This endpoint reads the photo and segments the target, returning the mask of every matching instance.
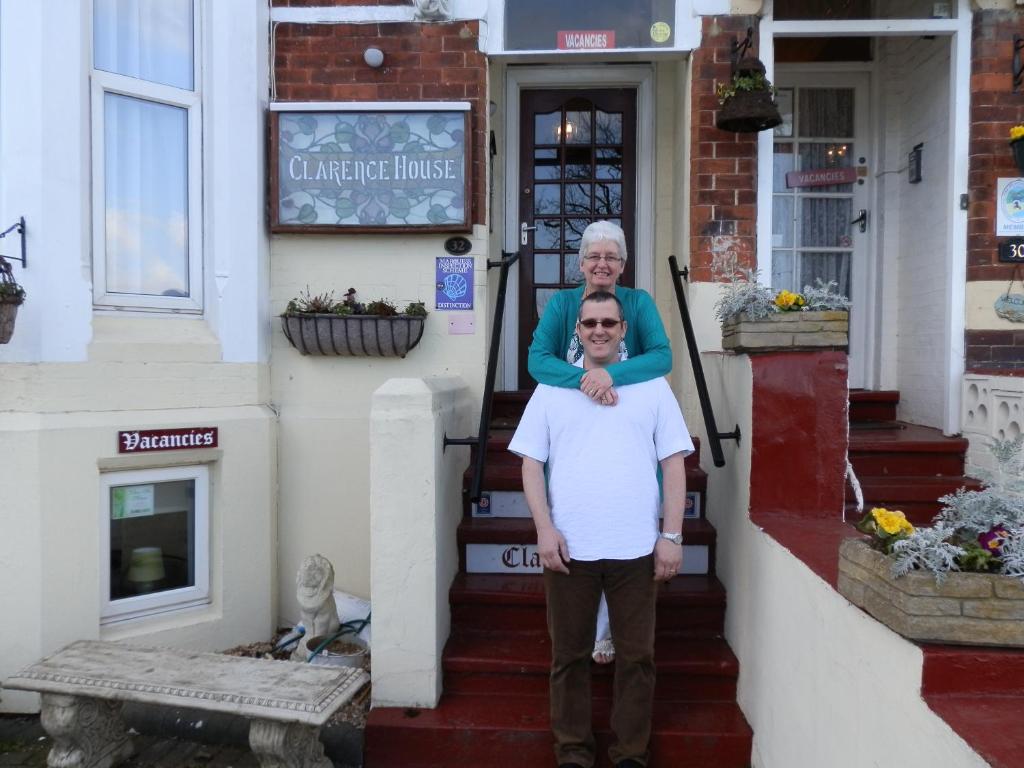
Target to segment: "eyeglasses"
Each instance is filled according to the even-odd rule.
[[[609,265],[616,264],[622,261],[621,257],[614,255],[607,255],[589,254],[584,257],[584,261],[590,264],[595,264],[602,262],[609,264]]]
[[[587,329],[594,329],[599,325],[605,329],[610,329],[619,325],[623,321],[608,318],[598,319],[589,318],[578,321],[579,325]]]

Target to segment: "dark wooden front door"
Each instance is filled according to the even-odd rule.
[[[634,286],[636,170],[636,89],[598,89],[582,91],[552,90],[522,91],[520,137],[519,246],[519,389],[531,389],[535,383],[527,372],[526,355],[534,330],[548,300],[558,290],[578,285],[582,280],[578,258],[581,233],[590,222],[606,218],[624,227],[629,258],[619,284]]]

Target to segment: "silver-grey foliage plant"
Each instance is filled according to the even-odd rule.
[[[716,318],[722,323],[742,313],[752,320],[761,320],[782,310],[775,303],[775,292],[768,286],[758,281],[756,272],[749,269],[733,267],[725,270],[718,269],[717,274],[726,278],[727,284],[715,307]],[[848,310],[851,303],[846,297],[834,291],[837,284],[833,281],[826,283],[817,278],[815,287],[805,286],[802,293],[806,303],[800,310],[805,311]]]
[[[966,552],[955,543],[977,543],[978,537],[999,527],[1009,534],[1001,540],[996,561],[999,573],[1024,579],[1024,448],[1024,434],[1012,440],[993,439],[988,447],[996,463],[995,471],[978,471],[984,487],[979,490],[960,489],[939,499],[944,505],[931,528],[917,528],[913,534],[893,546],[895,560],[892,569],[894,576],[902,575],[916,568],[931,571],[939,582],[948,571],[961,570],[955,560]]]

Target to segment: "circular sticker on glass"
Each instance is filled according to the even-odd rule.
[[[1000,196],[1000,203],[1002,216],[1006,221],[1018,224],[1024,222],[1024,179],[1013,179],[1004,187]]]
[[[650,36],[653,41],[657,43],[663,43],[667,41],[671,35],[671,28],[668,23],[659,21],[652,24],[650,31]]]

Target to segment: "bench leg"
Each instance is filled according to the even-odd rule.
[[[133,755],[134,751],[133,745],[121,718],[121,703],[94,698],[43,693],[41,699],[41,722],[45,730],[54,742],[47,759],[48,768],[112,768]]]
[[[295,723],[283,723],[259,719],[251,721],[249,735],[250,747],[259,760],[261,768],[333,768],[332,762],[324,756],[324,748],[319,739],[319,728]]]

